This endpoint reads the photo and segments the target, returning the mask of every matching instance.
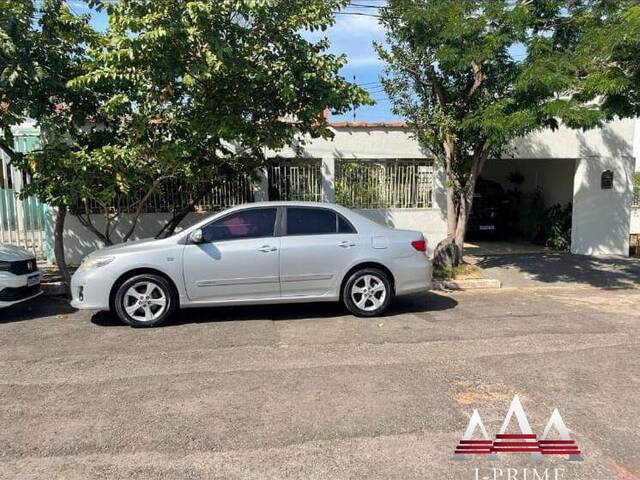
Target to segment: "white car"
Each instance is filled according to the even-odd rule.
[[[0,308],[6,307],[21,302],[34,298],[42,293],[40,284],[41,280],[35,257],[33,253],[19,247],[11,245],[0,244]]]
[[[79,309],[112,310],[123,321],[133,326],[152,326],[163,322],[178,308],[205,306],[328,301],[342,301],[351,312],[359,316],[374,316],[383,313],[394,296],[429,290],[431,285],[432,265],[426,253],[427,245],[421,232],[387,228],[345,208],[333,204],[302,202],[262,202],[235,207],[219,213],[167,238],[141,240],[102,249],[87,256],[72,278],[72,306]]]

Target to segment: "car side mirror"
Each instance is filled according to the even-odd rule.
[[[196,229],[189,234],[189,239],[191,243],[195,244],[199,244],[203,242],[203,234],[202,229]]]

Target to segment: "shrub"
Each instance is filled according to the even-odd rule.
[[[559,204],[550,207],[546,212],[543,228],[542,235],[545,240],[545,246],[552,249],[560,251],[566,251],[570,250],[571,240],[572,208],[572,203],[568,203],[563,207]]]

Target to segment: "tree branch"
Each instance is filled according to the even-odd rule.
[[[91,220],[91,214],[89,209],[88,204],[85,199],[84,203],[85,205],[85,209],[86,219],[79,213],[75,215],[83,226],[93,233],[100,240],[106,245],[112,245],[110,239],[97,229]]]
[[[480,66],[477,62],[473,61],[472,60],[471,65],[474,79],[473,83],[469,89],[468,96],[470,96],[479,88],[486,77]]]
[[[155,180],[151,187],[141,199],[137,202],[137,206],[132,223],[130,228],[123,238],[123,242],[127,242],[133,233],[137,225],[142,209],[146,203],[148,199],[156,190],[160,183],[171,177],[168,176],[164,176]]]

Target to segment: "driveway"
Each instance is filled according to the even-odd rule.
[[[605,257],[596,257],[570,254],[566,253],[536,253],[534,254],[508,254],[479,256],[472,258],[471,262],[476,264],[484,270],[486,277],[493,278],[500,280],[503,287],[577,287],[588,286],[606,288],[640,288],[640,258],[615,256]]]
[[[157,329],[133,329],[118,324],[110,315],[74,312],[60,302],[46,299],[0,312],[0,478],[28,478],[229,479],[241,478],[340,479],[346,478],[405,479],[475,479],[475,468],[480,468],[480,478],[492,468],[559,468],[563,479],[634,479],[640,477],[640,416],[639,291],[580,288],[420,295],[399,301],[387,317],[371,320],[354,318],[335,305],[325,304],[197,310],[185,311],[172,323]],[[498,463],[479,458],[457,463],[451,457],[474,408],[478,408],[491,437],[498,431],[512,397],[518,393],[534,431],[539,434],[556,406],[584,454],[585,462],[568,462],[562,457],[534,463],[522,454],[504,454]]]

